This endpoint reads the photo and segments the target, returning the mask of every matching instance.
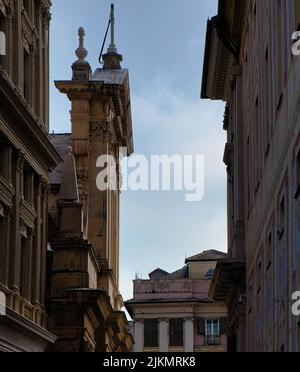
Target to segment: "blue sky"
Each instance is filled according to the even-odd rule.
[[[218,1],[180,0],[116,0],[116,40],[118,51],[125,57],[122,66],[130,70],[135,152],[148,156],[152,154],[197,154],[205,156],[205,196],[201,202],[187,203],[182,192],[126,192],[122,194],[121,209],[121,291],[125,299],[132,298],[132,282],[137,272],[145,278],[157,266],[171,272],[181,267],[186,257],[210,249],[227,251],[226,208],[226,172],[222,160],[226,135],[222,128],[224,105],[218,102],[200,101],[200,92],[206,25],[207,18],[216,14]],[[110,2],[105,0],[87,0],[83,2],[76,0],[53,0],[51,43],[51,130],[58,132],[70,132],[69,105],[68,99],[56,91],[52,81],[71,78],[71,65],[76,58],[74,52],[78,45],[77,32],[80,25],[86,29],[86,46],[89,52],[88,59],[93,69],[98,67],[98,57],[107,24]]]

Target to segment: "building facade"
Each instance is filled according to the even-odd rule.
[[[215,300],[226,301],[228,305],[228,339],[229,351],[267,352],[272,351],[300,351],[299,319],[292,314],[292,294],[300,288],[299,176],[300,160],[300,58],[292,54],[292,35],[300,26],[300,2],[296,0],[219,0],[218,15],[208,21],[202,90],[202,98],[226,101],[224,128],[228,134],[224,157],[228,172],[228,195],[229,259],[218,263],[210,293]]]
[[[119,149],[126,148],[126,156],[133,152],[133,147],[129,79],[128,71],[121,68],[122,56],[118,54],[113,41],[108,51],[103,57],[104,65],[93,73],[89,64],[86,60],[87,52],[84,47],[84,30],[79,28],[79,47],[76,52],[77,60],[72,67],[73,73],[72,80],[55,82],[60,92],[67,95],[72,104],[71,113],[72,130],[70,135],[52,135],[52,143],[64,159],[51,175],[51,187],[49,201],[49,227],[48,238],[51,249],[49,256],[48,308],[49,312],[49,330],[58,337],[54,349],[56,351],[127,352],[132,350],[133,341],[125,314],[121,310],[124,305],[119,289],[119,241],[120,179],[116,180],[116,185],[102,190],[97,184],[99,171],[108,166],[108,184],[113,172],[120,178]],[[115,167],[108,163],[108,156],[114,159]],[[104,156],[105,164],[99,164],[99,156]]]
[[[0,0],[0,28],[2,40],[6,40],[5,55],[0,55],[0,289],[2,301],[5,297],[6,307],[0,314],[0,351],[43,351],[55,341],[55,336],[47,330],[47,316],[45,299],[47,236],[47,211],[49,171],[54,168],[61,159],[51,144],[48,132],[49,124],[49,102],[48,98],[49,84],[48,68],[50,0],[34,0],[21,1]]]
[[[120,67],[122,56],[118,54],[113,41],[114,13],[111,13],[112,42],[108,51],[103,57],[104,66],[93,73],[89,64],[86,60],[87,52],[84,47],[84,29],[79,30],[79,47],[76,52],[77,60],[72,67],[72,80],[56,82],[57,88],[72,101],[72,132],[68,135],[49,135],[49,44],[50,0],[0,0],[0,25],[1,45],[0,68],[0,352],[41,352],[45,351],[74,352],[122,352],[131,350],[133,343],[125,313],[121,311],[123,301],[119,291],[119,178],[114,188],[100,192],[95,183],[102,166],[96,168],[99,155],[112,156],[115,160],[119,177],[119,147],[126,148],[129,156],[133,151],[132,130],[128,71]],[[4,39],[7,48],[3,54]]]
[[[226,304],[216,303],[209,299],[208,294],[213,274],[218,260],[227,257],[223,253],[215,251],[208,251],[187,259],[184,268],[171,274],[159,269],[149,274],[149,280],[134,280],[134,298],[125,304],[128,311],[134,320],[133,329],[135,343],[134,352],[223,352],[227,350],[227,340],[225,332],[227,313]]]

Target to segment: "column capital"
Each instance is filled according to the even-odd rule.
[[[164,323],[169,323],[170,319],[168,318],[160,318],[158,319],[159,323],[166,322]]]
[[[193,317],[186,317],[185,319],[184,317],[184,322],[190,322],[188,321],[193,322],[195,321],[195,318]]]
[[[22,173],[23,171],[23,170],[25,159],[25,155],[21,150],[19,151],[18,151],[16,159],[16,164],[15,164],[17,169],[19,169]]]

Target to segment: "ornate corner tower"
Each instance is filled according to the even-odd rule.
[[[97,338],[92,343],[91,349],[106,351],[129,350],[133,339],[128,334],[126,326],[126,317],[121,311],[123,303],[119,290],[119,230],[120,208],[120,190],[107,189],[103,191],[99,190],[96,183],[97,177],[101,169],[97,167],[97,161],[100,156],[110,156],[114,158],[118,170],[120,166],[119,161],[119,148],[127,148],[127,156],[133,152],[132,126],[130,99],[129,77],[128,70],[121,68],[122,56],[118,54],[114,41],[114,11],[113,6],[110,17],[111,31],[111,42],[107,53],[103,55],[104,65],[93,73],[90,65],[86,59],[88,53],[84,46],[84,40],[85,32],[83,28],[79,28],[79,46],[76,52],[77,59],[72,66],[72,80],[55,82],[56,86],[61,93],[66,94],[71,102],[71,119],[72,127],[70,143],[73,149],[80,205],[82,206],[82,239],[87,242],[93,253],[93,260],[96,260],[92,266],[96,269],[98,275],[93,274],[94,280],[85,283],[85,287],[93,290],[94,299],[102,309],[102,318],[106,324],[95,328],[93,332],[97,332]],[[113,337],[109,336],[108,330],[111,325],[112,335],[116,329],[120,329],[119,333]],[[118,337],[122,340],[123,346],[113,344]],[[86,298],[88,291],[80,292]],[[102,291],[101,301],[97,291]],[[107,310],[103,310],[104,304]],[[87,270],[91,277],[91,272]],[[66,287],[70,288],[69,283]]]

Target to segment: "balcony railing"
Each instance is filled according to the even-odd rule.
[[[219,346],[221,344],[220,339],[220,337],[218,336],[206,336],[205,338],[205,342],[206,346]]]

